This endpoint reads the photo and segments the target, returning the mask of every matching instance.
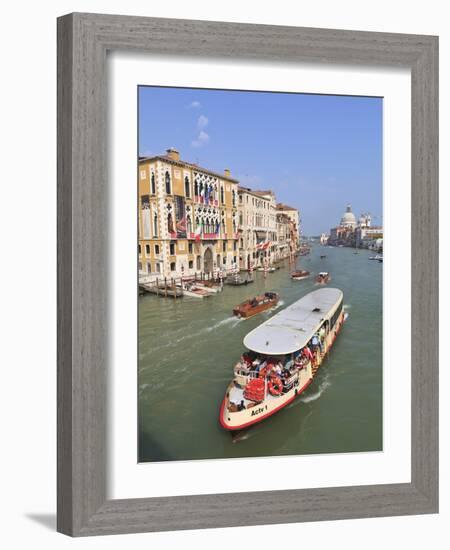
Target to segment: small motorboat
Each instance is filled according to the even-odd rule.
[[[225,280],[224,283],[228,285],[237,286],[246,285],[254,282],[254,279],[248,274],[247,278],[243,278],[240,274],[235,275],[231,274],[233,275],[228,275]]]
[[[196,298],[200,298],[202,299],[211,296],[211,292],[208,291],[195,283],[186,283],[182,285],[177,285],[178,288],[182,288],[184,296],[187,296]]]
[[[310,274],[310,272],[306,270],[298,270],[291,273],[291,278],[294,280],[300,280],[308,278]]]
[[[197,287],[206,290],[206,291],[214,294],[222,291],[223,287],[217,279],[217,281],[211,280],[204,280],[196,283]]]
[[[326,284],[331,281],[331,277],[329,273],[327,272],[321,272],[316,276],[315,281],[316,283],[321,284]]]
[[[320,259],[325,259],[326,257],[326,255],[320,255]]]
[[[257,270],[257,271],[262,272],[272,273],[276,271],[276,268],[272,266],[266,268],[262,267],[258,267]]]
[[[274,292],[265,292],[264,294],[257,296],[242,303],[234,307],[233,314],[239,317],[248,318],[253,316],[263,311],[265,311],[273,307],[278,303],[279,299],[279,295]]]
[[[381,255],[377,255],[375,256],[371,256],[370,255],[369,260],[375,260],[381,262],[383,261],[383,257]]]

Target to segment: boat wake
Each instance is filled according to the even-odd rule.
[[[210,326],[205,329],[204,328],[205,332],[211,332],[223,326],[231,325],[232,328],[238,324],[242,319],[239,318],[235,316],[231,316],[229,317],[224,319]]]
[[[143,354],[140,358],[144,358],[145,356],[160,350],[166,348],[172,347],[182,342],[203,335],[201,334],[209,333],[221,327],[229,325],[233,328],[240,322],[243,320],[234,316],[232,316],[217,322],[210,326],[201,329],[196,332],[188,333],[183,335],[178,338],[174,338],[168,342],[168,343],[153,347],[147,354]]]
[[[319,382],[318,388],[316,392],[312,394],[302,397],[300,397],[299,401],[303,403],[308,403],[316,400],[321,397],[321,396],[325,391],[327,388],[331,386],[331,382],[329,381],[328,377],[324,377],[324,379],[323,380]]]
[[[232,434],[232,443],[235,444],[246,440],[249,439],[250,435],[250,433],[248,432],[243,433],[237,432]]]

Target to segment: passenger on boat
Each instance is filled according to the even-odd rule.
[[[321,354],[323,349],[318,333],[315,333],[311,340],[311,344],[314,352],[315,352],[318,350],[316,349],[320,349]]]
[[[261,372],[263,368],[267,366],[267,361],[265,360],[263,361],[259,361],[255,368],[255,372],[257,373]]]
[[[273,372],[278,376],[281,376],[282,374],[282,367],[280,362],[273,368]]]
[[[323,344],[325,340],[326,332],[325,325],[322,325],[320,329],[319,330],[319,337],[322,344]]]
[[[240,404],[237,405],[238,412],[239,411],[241,411],[245,409],[246,408],[245,405],[244,400],[241,400]]]
[[[310,361],[313,359],[313,355],[310,348],[307,346],[306,346],[303,348],[302,355],[306,360]]]

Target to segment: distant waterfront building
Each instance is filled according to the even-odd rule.
[[[360,228],[367,228],[371,227],[371,215],[368,213],[362,213],[360,216],[359,220],[358,225]]]
[[[357,225],[356,219],[351,209],[351,205],[347,203],[346,211],[342,217],[340,223],[340,227],[350,229],[355,229]]]
[[[359,248],[370,248],[376,250],[381,250],[383,245],[383,228],[380,226],[371,226],[369,227],[358,227],[356,231],[356,246]]]
[[[238,262],[238,181],[231,177],[230,171],[226,170],[221,174],[180,159],[179,151],[168,148],[167,154],[139,158],[139,272],[154,277],[172,277],[189,276],[198,273],[213,273],[217,270],[231,270]]]
[[[275,258],[277,260],[288,258],[295,252],[295,237],[292,236],[295,232],[292,220],[283,212],[278,212],[276,216],[277,222],[277,244]]]
[[[320,244],[324,245],[327,244],[328,239],[328,235],[324,233],[322,233],[319,238]]]
[[[298,209],[288,205],[279,202],[276,206],[277,212],[285,214],[290,220],[292,225],[291,224],[291,228],[292,250],[296,252],[299,247],[301,234],[300,233],[300,227],[301,221],[300,214]]]
[[[275,206],[275,197],[272,191],[255,191],[245,187],[238,187],[239,239],[239,264],[241,269],[248,269],[258,267],[263,265],[265,259],[272,264],[277,238],[277,230]]]
[[[347,204],[346,210],[341,219],[339,226],[335,227],[330,230],[330,235],[328,239],[328,244],[337,245],[352,246],[360,248],[370,248],[382,250],[383,228],[379,226],[372,226],[372,218],[370,214],[366,213],[361,213],[357,223],[356,218],[351,209],[351,205]]]

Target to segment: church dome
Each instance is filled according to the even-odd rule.
[[[350,227],[355,228],[357,224],[355,216],[351,210],[351,206],[349,203],[346,208],[346,212],[344,214],[341,219],[340,225],[344,227]]]

